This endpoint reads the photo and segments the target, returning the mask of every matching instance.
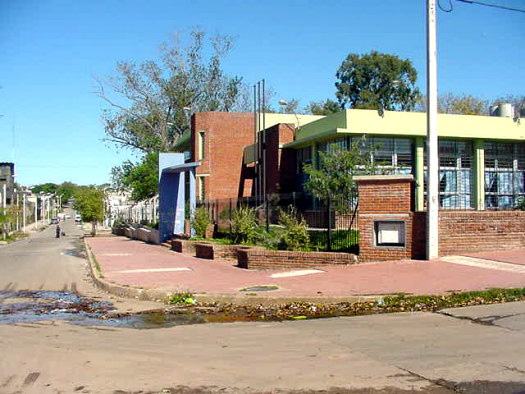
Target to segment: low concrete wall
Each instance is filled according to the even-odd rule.
[[[151,231],[147,229],[143,228],[138,228],[136,231],[136,238],[144,242],[150,242],[150,237]]]
[[[160,234],[159,230],[154,229],[150,229],[150,241],[148,242],[155,244],[160,244]]]
[[[133,227],[125,227],[123,231],[124,234],[123,235],[127,237],[132,239],[136,239],[136,229]]]
[[[238,250],[238,266],[242,268],[253,269],[275,269],[306,268],[322,267],[324,265],[349,265],[358,263],[357,255],[346,253],[314,252],[280,251],[275,251],[253,248],[244,248]]]

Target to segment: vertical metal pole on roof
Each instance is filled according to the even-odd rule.
[[[253,103],[254,125],[254,134],[253,149],[254,171],[252,184],[253,192],[256,197],[258,192],[257,185],[257,156],[256,152],[257,146],[257,126],[258,122],[257,109],[257,95],[256,84],[253,87]]]
[[[265,102],[265,78],[262,81],[262,105],[263,111],[262,116],[263,116],[262,120],[263,140],[263,195],[266,213],[266,231],[269,232],[269,220],[270,222],[269,213],[269,207],[267,195],[267,160],[266,154],[267,156],[266,136],[265,115],[266,111]]]
[[[260,200],[262,193],[262,185],[261,162],[262,158],[261,149],[262,146],[261,141],[261,84],[260,80],[257,84],[257,169],[258,167],[257,174],[257,184],[259,192],[257,195],[256,201]]]
[[[427,136],[428,158],[428,180],[427,203],[427,260],[438,258],[439,238],[438,230],[439,210],[439,201],[438,197],[439,187],[439,177],[437,119],[437,55],[436,32],[436,0],[427,0]]]

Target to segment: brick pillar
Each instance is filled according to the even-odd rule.
[[[378,175],[353,177],[358,186],[359,198],[358,227],[359,231],[359,261],[399,260],[397,259],[424,258],[425,252],[425,213],[419,212],[415,214],[412,210],[412,184],[414,180],[412,175],[394,175],[388,176]]]

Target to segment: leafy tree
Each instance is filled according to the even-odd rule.
[[[55,193],[58,187],[58,185],[53,183],[46,183],[42,184],[36,185],[31,188],[32,193],[38,194],[42,192],[42,193],[49,194],[47,193],[53,194]]]
[[[78,186],[75,184],[71,182],[64,182],[58,186],[55,193],[58,195],[62,195],[62,199],[61,199],[63,204],[67,202],[74,194]]]
[[[353,141],[348,149],[338,149],[327,152],[319,152],[321,160],[320,168],[315,168],[312,163],[304,165],[303,170],[309,176],[304,185],[305,189],[314,196],[322,200],[332,199],[337,200],[347,197],[355,185],[353,178],[356,175],[372,174],[376,172],[376,166],[371,160],[370,150],[365,147],[365,139]]]
[[[438,96],[438,112],[448,114],[475,115],[485,115],[488,111],[488,101],[466,94],[462,94],[446,93]]]
[[[311,102],[305,109],[305,111],[314,115],[324,115],[324,116],[339,112],[342,110],[341,106],[337,102],[330,99],[326,99],[328,100],[324,101]]]
[[[190,128],[190,113],[195,112],[218,111],[229,111],[234,108],[239,95],[242,82],[241,78],[226,76],[222,69],[222,60],[232,47],[232,38],[216,34],[207,41],[204,31],[195,30],[190,33],[190,46],[182,47],[180,41],[176,39],[172,44],[162,46],[161,62],[147,61],[138,65],[132,62],[118,62],[117,67],[117,76],[103,82],[98,80],[99,88],[97,93],[111,108],[104,111],[102,118],[107,136],[107,140],[121,146],[145,152],[172,151],[175,143],[180,136]],[[207,43],[211,48],[211,55],[206,58],[204,54],[208,52]],[[106,87],[110,88],[111,94],[106,93]]]
[[[361,55],[357,54],[349,54],[338,69],[336,76],[339,81],[335,83],[337,89],[336,96],[342,108],[347,107],[365,109],[402,110],[412,110],[420,96],[419,90],[415,85],[417,73],[410,60],[402,60],[398,56],[371,51],[370,53]]]
[[[99,222],[102,222],[104,215],[104,191],[93,187],[81,186],[76,189],[74,196],[75,197],[74,204],[74,209],[78,211],[81,216],[83,221],[91,222],[92,226],[91,236],[96,236],[96,227]]]
[[[131,190],[131,199],[135,201],[141,201],[155,196],[158,192],[158,153],[149,153],[142,158],[141,162],[137,164],[127,161],[121,166],[112,168],[112,185],[117,190]]]

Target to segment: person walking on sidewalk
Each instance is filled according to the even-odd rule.
[[[60,238],[61,232],[60,226],[57,223],[56,228],[56,238]]]

